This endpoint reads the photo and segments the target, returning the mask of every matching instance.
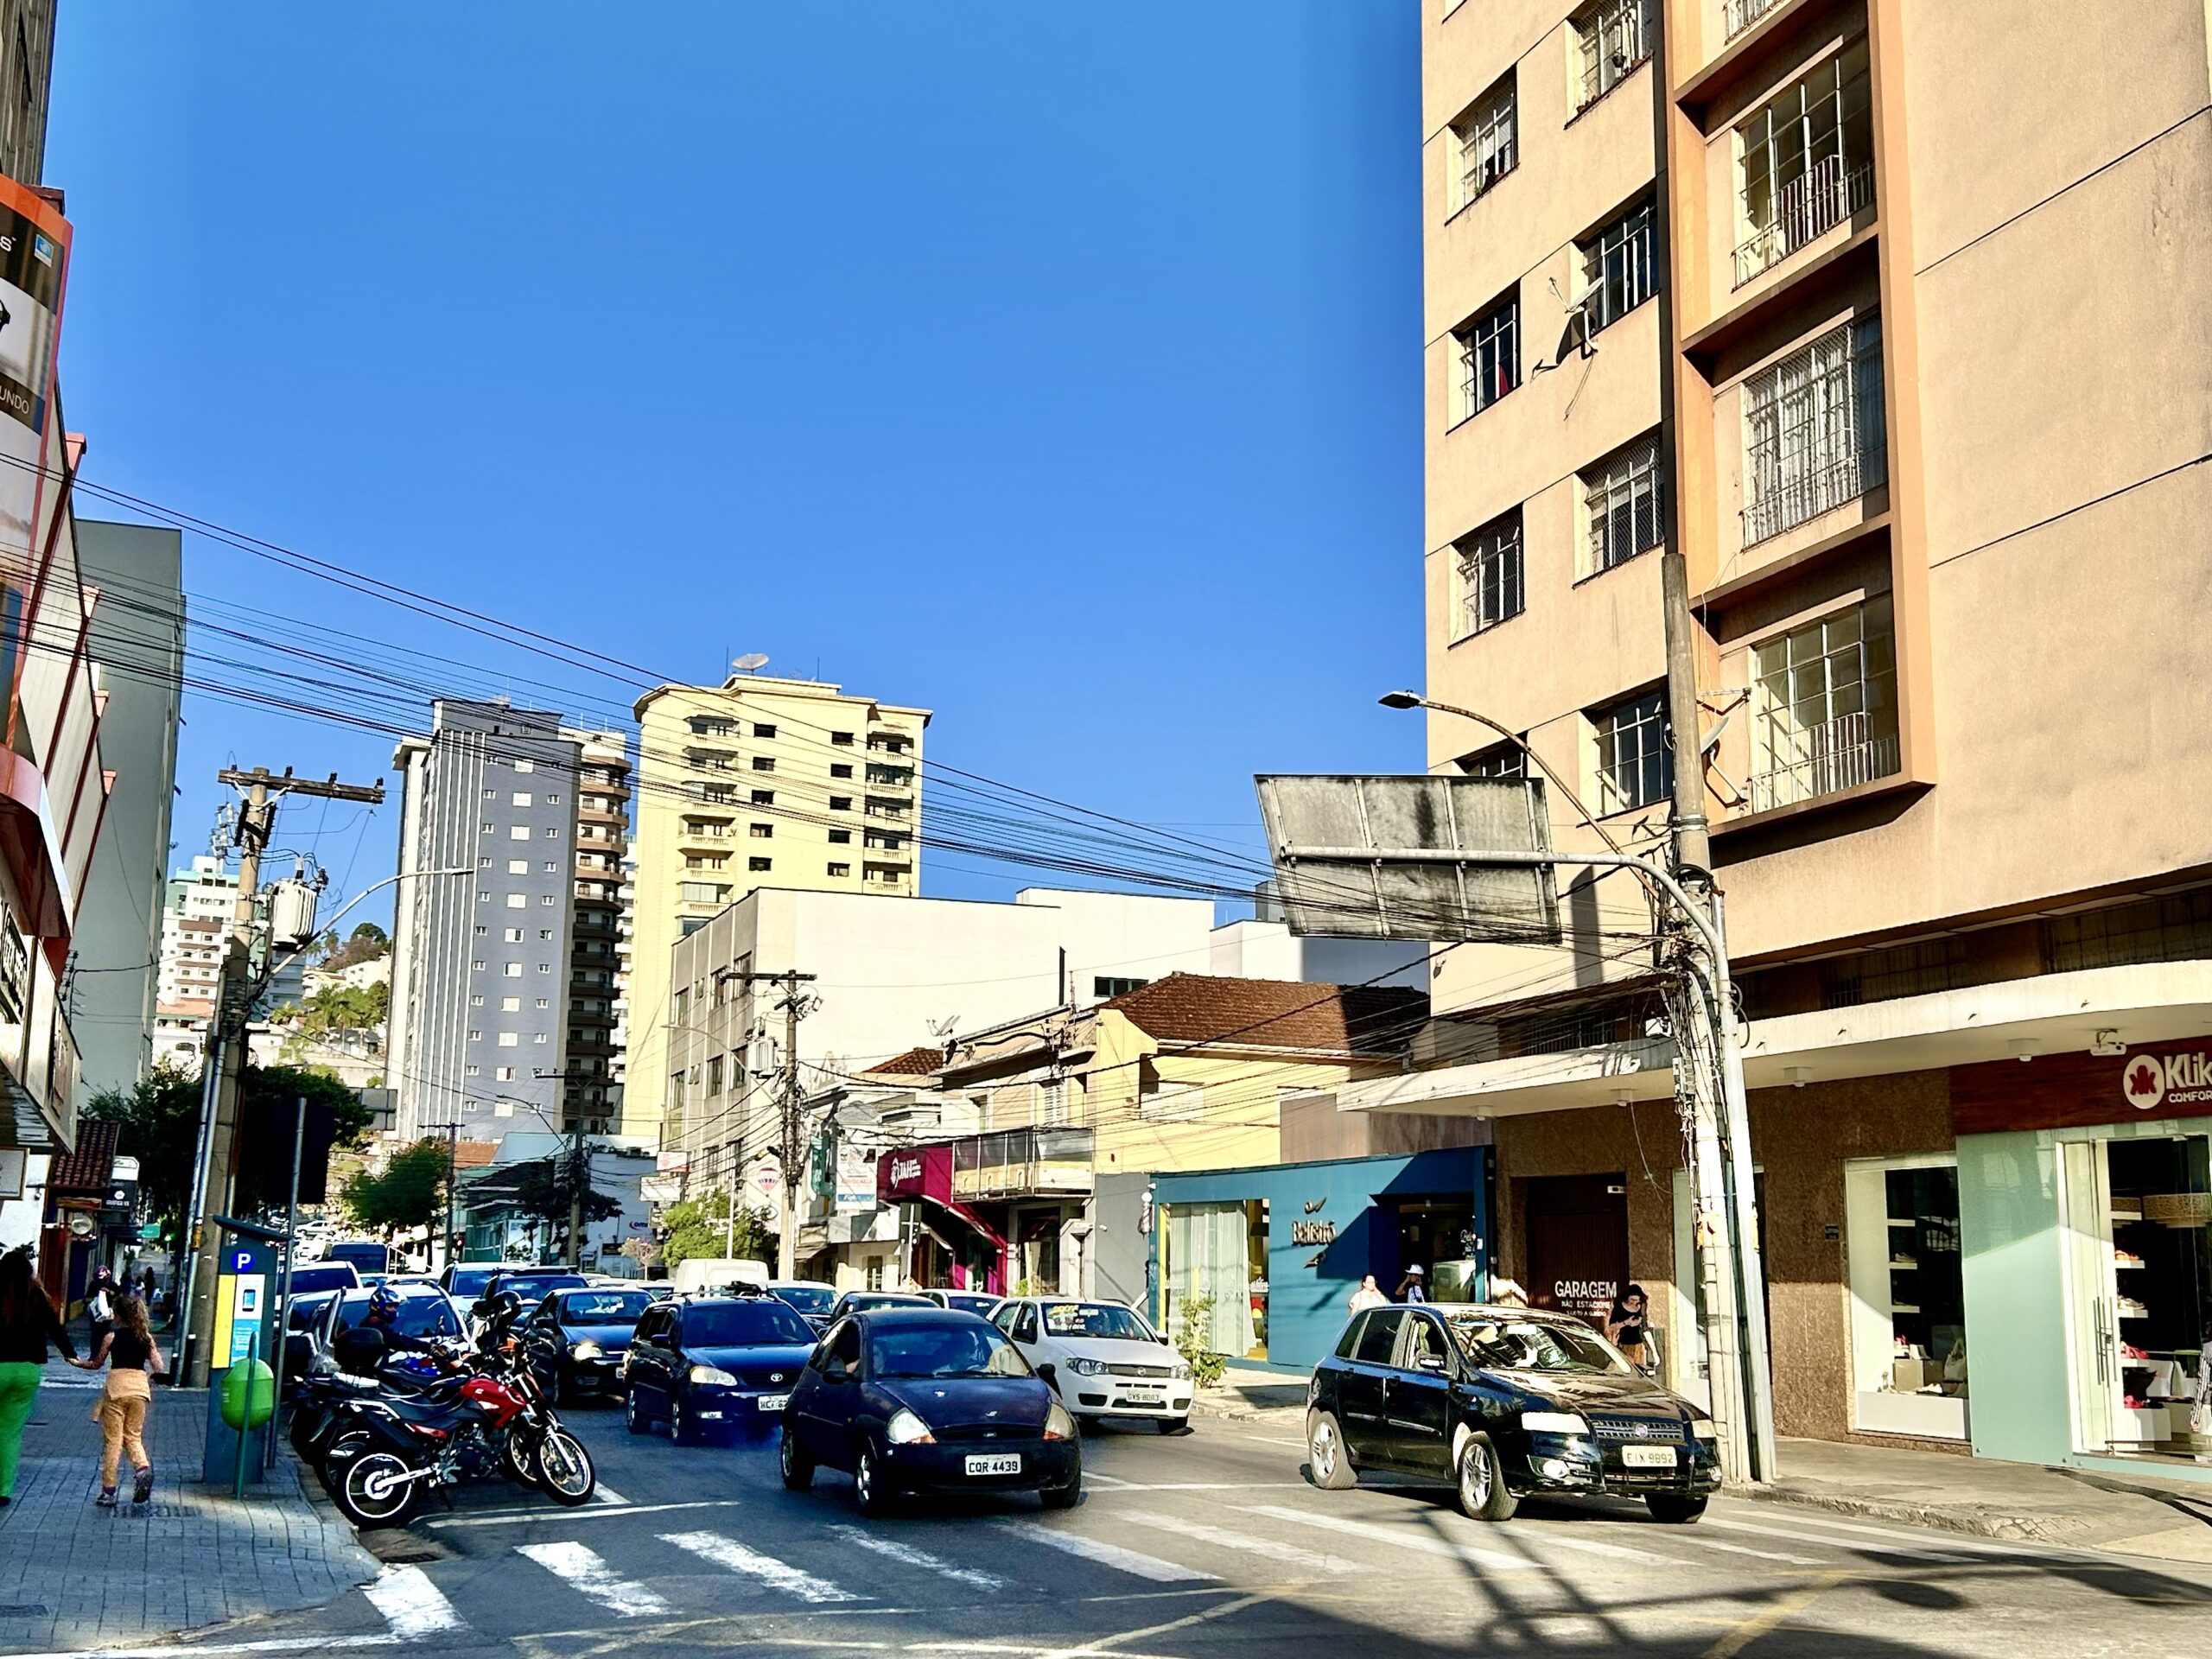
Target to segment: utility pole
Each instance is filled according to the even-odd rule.
[[[798,1021],[810,1008],[798,987],[814,982],[817,976],[791,970],[781,973],[745,973],[730,976],[744,983],[768,982],[781,986],[784,995],[779,1006],[785,1019],[781,1084],[779,1201],[778,1277],[787,1281],[796,1276],[797,1216],[793,1171],[799,1154],[800,1117],[803,1096],[797,1046]],[[737,1172],[733,1168],[733,1192]]]
[[[216,1034],[207,1064],[217,1069],[206,1108],[203,1166],[196,1174],[197,1203],[191,1220],[193,1261],[187,1287],[184,1371],[193,1387],[207,1384],[215,1314],[213,1296],[221,1241],[209,1217],[230,1212],[238,1156],[237,1128],[251,1004],[274,966],[273,943],[257,983],[251,950],[258,931],[256,905],[261,859],[270,841],[277,804],[288,795],[375,805],[385,798],[382,785],[341,785],[334,774],[321,781],[257,768],[250,772],[227,767],[219,773],[219,781],[247,792],[233,835],[240,851],[238,892],[223,964],[215,1014]]]
[[[454,1236],[455,1188],[457,1175],[457,1146],[459,1122],[457,1118],[446,1126],[446,1137],[448,1142],[448,1160],[445,1193],[445,1211],[444,1228],[440,1254],[443,1265],[450,1265],[454,1259]]]

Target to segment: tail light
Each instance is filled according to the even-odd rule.
[[[430,1425],[410,1422],[408,1427],[416,1435],[428,1440],[441,1440],[449,1438],[448,1430]]]

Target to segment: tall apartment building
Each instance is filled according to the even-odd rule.
[[[632,955],[626,997],[626,1072],[646,1087],[625,1090],[623,1133],[656,1135],[662,1113],[661,1085],[667,1077],[671,947],[732,902],[760,887],[912,898],[918,891],[921,747],[930,712],[849,695],[829,683],[738,674],[717,687],[664,685],[639,698]]]
[[[572,967],[582,746],[553,714],[484,702],[435,701],[429,734],[401,741],[394,753],[403,790],[395,918],[388,1052],[399,1135],[409,1139],[457,1124],[465,1139],[499,1141],[510,1128],[536,1131],[561,1126]]]
[[[570,1001],[563,1093],[565,1122],[596,1134],[610,1129],[621,1108],[617,1002],[622,988],[625,867],[627,858],[630,764],[627,737],[620,733],[573,730],[563,733],[580,745],[575,863],[574,919],[569,978]]]
[[[1713,853],[1750,1025],[1745,1053],[1768,1254],[1777,1424],[1784,1434],[1905,1440],[2011,1458],[2195,1474],[2174,1381],[2207,1337],[2207,1150],[2212,1137],[2212,783],[2202,764],[2212,461],[2212,334],[2201,325],[2212,259],[2212,62],[2200,0],[1984,10],[1897,0],[1629,0],[1499,5],[1427,0],[1422,22],[1428,696],[1503,721],[1573,785],[1616,841],[1648,848],[1666,833],[1671,780],[1661,553],[1682,556],[1694,631]],[[1632,1277],[1654,1289],[1676,1380],[1700,1388],[1688,1209],[1638,894],[1618,876],[1573,891],[1581,950],[1571,962],[1505,947],[1452,951],[1433,991],[1465,1060],[1345,1091],[1345,1107],[1467,1111],[1497,1119],[1498,1266],[1553,1300]],[[1432,715],[1431,769],[1518,776],[1522,757],[1471,721]],[[1554,789],[1549,807],[1562,844],[1596,845]]]
[[[56,0],[0,0],[0,173],[29,186],[41,181],[49,102]]]

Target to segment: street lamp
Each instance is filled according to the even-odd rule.
[[[1377,700],[1382,706],[1400,710],[1424,709],[1469,720],[1499,734],[1535,764],[1581,818],[1584,823],[1594,831],[1613,853],[1624,853],[1622,847],[1581,802],[1573,789],[1523,738],[1494,719],[1468,709],[1436,702],[1407,690],[1389,691]]]

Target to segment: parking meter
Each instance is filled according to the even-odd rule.
[[[282,1232],[222,1217],[223,1242],[215,1287],[215,1322],[211,1351],[207,1421],[201,1480],[206,1484],[228,1483],[241,1496],[247,1479],[261,1481],[265,1461],[263,1441],[270,1428],[274,1402],[274,1378],[263,1356],[277,1314],[271,1303]]]

